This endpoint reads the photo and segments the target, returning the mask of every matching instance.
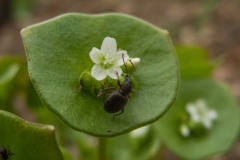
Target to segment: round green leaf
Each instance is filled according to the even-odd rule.
[[[199,159],[218,153],[225,153],[231,147],[233,143],[236,139],[239,133],[240,125],[239,113],[239,109],[235,102],[235,101],[227,87],[221,84],[217,83],[212,80],[208,79],[197,79],[195,80],[186,80],[182,81],[178,97],[176,101],[169,111],[162,118],[155,126],[159,128],[159,132],[163,142],[174,152],[180,156],[187,159]],[[183,137],[180,132],[180,125],[182,122],[182,114],[185,110],[186,103],[197,101],[196,100],[200,98],[203,98],[211,109],[214,109],[218,114],[218,118],[213,122],[213,126],[204,134],[197,136]]]
[[[83,14],[66,14],[45,22],[31,26],[22,30],[22,36],[27,56],[30,77],[37,91],[43,102],[65,122],[73,128],[80,131],[99,136],[110,136],[119,135],[154,121],[161,117],[174,101],[178,88],[179,74],[178,65],[174,49],[167,31],[159,29],[139,19],[130,16],[119,14],[85,15]],[[129,57],[141,57],[141,61],[133,75],[136,82],[135,92],[131,96],[126,106],[123,114],[119,116],[113,121],[111,120],[113,115],[105,112],[103,108],[105,98],[100,98],[84,89],[79,94],[79,76],[87,69],[91,69],[94,64],[89,57],[89,53],[93,47],[100,48],[102,41],[107,36],[115,38],[119,49],[127,50]]]
[[[0,131],[0,147],[5,148],[9,148],[11,153],[13,153],[11,159],[18,160],[31,160],[56,159],[60,160],[63,159],[59,148],[58,147],[55,136],[54,128],[53,126],[36,124],[27,122],[20,118],[8,112],[0,110],[0,120],[1,124]]]

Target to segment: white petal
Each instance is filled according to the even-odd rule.
[[[190,136],[190,130],[187,125],[183,124],[180,126],[180,131],[182,135],[182,136],[186,137]]]
[[[94,47],[93,48],[89,54],[89,55],[91,59],[94,63],[99,64],[102,60],[104,56],[104,53],[98,49]]]
[[[91,71],[91,75],[96,79],[100,81],[101,80],[102,80],[107,77],[107,75],[105,69],[100,66],[99,64],[95,64],[92,69]]]
[[[205,128],[210,129],[212,126],[212,121],[207,119],[204,119],[203,122],[202,122]]]
[[[195,105],[191,103],[188,103],[186,106],[186,108],[187,112],[191,115],[192,114],[196,114],[197,112]]]
[[[113,79],[117,79],[118,78],[117,75],[118,72],[119,77],[122,73],[122,71],[120,67],[117,68],[110,68],[106,70],[107,75],[109,76]]]
[[[191,114],[191,120],[194,122],[200,122],[201,120],[201,118],[199,114]]]
[[[207,115],[209,119],[214,120],[218,118],[218,115],[216,111],[212,110],[210,110]]]
[[[101,46],[101,51],[103,51],[103,52],[111,54],[116,52],[117,48],[116,40],[114,38],[106,37],[103,41],[103,42]]]
[[[122,66],[124,63],[125,62],[126,63],[128,61],[129,57],[127,53],[127,51],[123,50],[119,51],[118,51],[115,56],[116,57],[118,66]],[[124,62],[123,60],[124,58]]]

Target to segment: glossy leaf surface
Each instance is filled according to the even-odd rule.
[[[139,127],[150,123],[156,120],[163,115],[166,110],[170,107],[174,100],[178,89],[179,77],[178,62],[168,32],[155,27],[139,19],[130,16],[119,14],[86,15],[82,14],[66,14],[45,22],[31,26],[22,30],[22,36],[27,56],[30,77],[37,91],[43,102],[65,122],[73,128],[83,132],[98,136],[112,136],[122,134]],[[94,64],[89,57],[89,53],[93,47],[100,48],[102,41],[107,36],[114,37],[117,41],[118,48],[127,50],[130,57],[139,57],[141,61],[133,75],[136,82],[135,92],[131,96],[126,106],[123,114],[119,116],[113,121],[111,120],[113,115],[105,112],[103,106],[106,97],[99,98],[86,90],[82,90],[79,94],[79,77],[86,69],[91,70]]]

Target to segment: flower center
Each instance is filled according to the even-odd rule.
[[[107,53],[106,52],[104,63],[105,67],[107,65],[112,65],[114,61],[114,58],[109,55],[111,54]]]

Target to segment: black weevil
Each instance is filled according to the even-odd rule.
[[[131,60],[129,60],[131,63],[133,67],[133,69],[130,75],[128,73],[127,67],[124,60],[124,56],[122,53],[122,57],[126,71],[126,75],[123,83],[121,84],[120,82],[118,73],[116,72],[118,78],[117,83],[120,87],[120,89],[116,89],[112,87],[108,88],[103,91],[100,90],[98,94],[98,97],[108,92],[108,90],[110,90],[115,89],[115,90],[111,92],[104,104],[104,110],[109,113],[115,113],[117,114],[114,114],[112,119],[113,121],[115,117],[123,113],[124,112],[124,108],[127,102],[130,97],[129,95],[132,91],[133,93],[132,84],[131,76],[135,69],[135,68]],[[117,113],[118,111],[120,113]]]

